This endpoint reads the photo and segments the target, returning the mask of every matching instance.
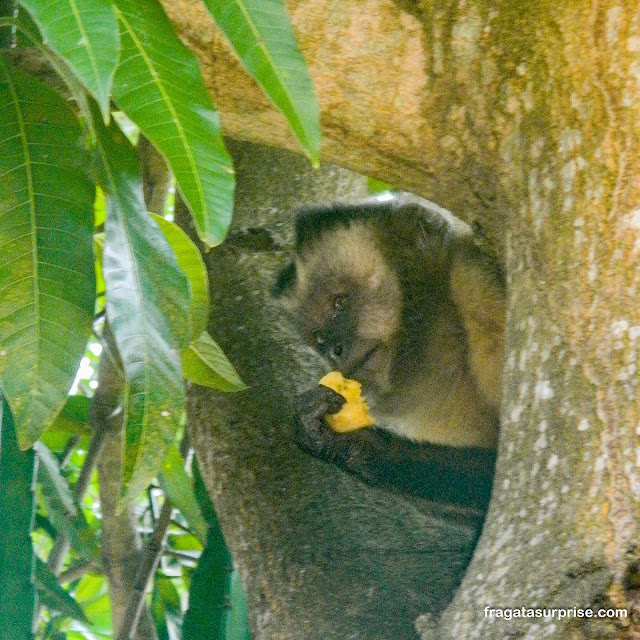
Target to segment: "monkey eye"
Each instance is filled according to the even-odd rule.
[[[347,294],[336,294],[332,299],[332,306],[334,314],[334,317],[342,311],[346,305],[347,299]]]

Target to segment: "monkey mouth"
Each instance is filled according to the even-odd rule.
[[[345,373],[346,376],[350,378],[356,375],[358,371],[362,371],[375,354],[379,350],[381,345],[377,344],[364,354],[364,356],[354,363]]]

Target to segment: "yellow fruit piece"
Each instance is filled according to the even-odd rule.
[[[322,378],[318,383],[333,390],[344,397],[346,401],[339,412],[325,416],[326,421],[333,430],[339,433],[343,433],[374,425],[374,421],[368,412],[368,406],[361,393],[361,384],[355,380],[347,379],[338,371],[332,371]]]

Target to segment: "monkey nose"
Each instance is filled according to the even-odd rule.
[[[329,356],[332,361],[335,362],[339,361],[339,360],[343,354],[344,350],[343,345],[339,343],[332,346]]]

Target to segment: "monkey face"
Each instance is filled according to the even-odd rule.
[[[386,263],[374,237],[365,229],[356,225],[341,231],[339,239],[327,233],[309,249],[299,255],[295,262],[295,279],[288,293],[289,299],[299,323],[301,332],[311,346],[328,361],[331,368],[359,381],[372,408],[377,396],[389,388],[391,367],[395,350],[395,339],[400,323],[402,305],[399,284],[394,273]]]
[[[348,286],[332,287],[323,286],[321,290],[311,292],[298,314],[301,333],[312,347],[327,360],[331,369],[340,371],[346,377],[355,379],[362,383],[369,400],[388,387],[394,330],[392,326],[362,312],[371,303],[365,299],[372,292],[359,290],[357,286]],[[375,313],[381,312],[380,306],[376,305]]]

